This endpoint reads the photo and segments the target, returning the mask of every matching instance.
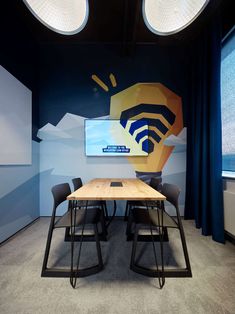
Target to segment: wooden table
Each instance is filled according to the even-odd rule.
[[[126,179],[106,178],[104,179],[94,179],[90,181],[67,197],[68,200],[142,200],[147,201],[166,200],[165,196],[160,193],[142,181],[138,179]],[[122,186],[111,186],[111,182],[118,182],[122,183]]]
[[[162,201],[166,199],[165,196],[160,193],[139,179],[135,178],[130,179],[126,178],[122,179],[118,178],[101,178],[99,179],[94,179],[90,181],[67,197],[68,201],[77,201],[81,200],[85,201],[94,200],[101,200],[105,201],[112,200],[114,201],[114,207],[113,214],[108,223],[106,227],[108,227],[114,217],[116,213],[116,200],[130,200],[153,201]],[[133,238],[130,235],[128,238],[129,239]],[[113,183],[116,186],[112,186]],[[119,184],[122,186],[117,186]]]
[[[139,179],[135,178],[100,178],[98,179],[93,179],[71,194],[66,198],[70,201],[78,201],[101,200],[106,201],[110,200],[114,201],[114,208],[113,213],[106,226],[107,228],[112,221],[115,216],[116,212],[116,200],[127,200],[129,201],[134,200],[138,201],[139,200],[148,202],[149,201],[162,201],[166,199],[164,195],[154,189]],[[127,240],[132,240],[133,234],[127,235]],[[164,240],[168,241],[168,237],[166,231],[164,234]],[[107,236],[100,235],[100,240],[105,240]],[[121,186],[111,186],[112,183],[123,185]],[[150,237],[142,236],[143,241]],[[76,238],[79,239],[79,237]]]

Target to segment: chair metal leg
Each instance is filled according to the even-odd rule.
[[[80,260],[81,252],[83,241],[83,237],[85,225],[86,218],[87,208],[86,209],[85,214],[84,221],[82,227],[82,231],[80,241],[78,256],[76,266],[76,270],[74,274],[74,270],[73,268],[74,252],[74,239],[76,228],[76,207],[74,211],[74,222],[73,219],[73,212],[71,215],[71,270],[70,283],[73,288],[77,287],[76,286],[77,279],[78,275],[79,265]],[[86,204],[86,208],[87,207],[87,202]]]
[[[101,271],[103,267],[103,263],[101,250],[99,238],[97,225],[95,223],[94,226],[94,230],[96,242],[96,246],[98,259],[98,264],[100,268]]]
[[[158,220],[160,222],[159,231],[160,244],[161,262],[162,267],[161,271],[161,275],[159,272],[158,281],[159,279],[159,285],[161,289],[164,286],[165,282],[164,262],[163,245],[164,230],[163,227],[163,210],[161,210],[161,218],[159,212],[159,211],[157,208]],[[156,257],[156,252],[154,252],[155,256],[156,263],[157,269],[157,271],[159,271],[157,262]],[[155,249],[154,240],[152,232],[152,230],[151,229],[151,234],[153,242],[154,249]]]
[[[102,203],[102,210],[104,211],[105,215],[105,219],[108,219],[108,212],[107,208],[106,203],[104,200]]]
[[[137,225],[135,225],[134,240],[133,238],[132,248],[131,259],[130,268],[133,270],[135,263],[135,258],[137,246],[138,239],[138,235],[139,229]]]
[[[112,217],[111,215],[108,219],[108,222],[106,224],[106,228],[107,230],[109,226],[113,220],[116,214],[117,206],[116,200],[113,200],[113,212]]]
[[[132,231],[133,217],[132,211],[130,210],[129,212],[126,231],[126,236],[128,237],[132,235]]]
[[[64,240],[65,242],[69,241],[69,242],[71,241],[70,230],[71,232],[70,228],[71,229],[70,227],[66,227],[65,229],[65,233]],[[77,202],[75,201],[70,201],[68,208],[68,211],[71,210],[72,205],[70,204],[73,204],[73,206],[77,206]]]
[[[65,242],[70,241],[71,241],[70,231],[70,227],[66,227],[65,229],[65,233],[64,240]]]
[[[177,215],[178,224],[181,240],[184,256],[186,266],[186,270],[187,270],[190,277],[192,277],[192,274],[190,262],[188,253],[186,241],[183,227],[182,222],[180,216]]]
[[[55,215],[52,215],[50,225],[49,227],[47,240],[46,247],[44,255],[43,264],[42,266],[41,277],[44,277],[47,269],[47,265],[50,251],[52,236],[54,228],[55,219]]]
[[[101,233],[103,238],[104,241],[104,239],[107,240],[106,237],[108,233],[107,230],[105,220],[105,216],[104,211],[102,206],[100,216],[101,229],[102,229]]]
[[[129,203],[130,202],[126,201],[126,206],[125,210],[124,221],[128,221],[128,217],[130,213],[129,207]]]

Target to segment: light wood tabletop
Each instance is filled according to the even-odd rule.
[[[131,179],[103,178],[101,179],[94,179],[83,185],[82,187],[75,191],[66,198],[69,200],[144,200],[148,201],[152,200],[166,200],[165,196],[160,193],[139,179]],[[111,182],[120,182],[123,186],[111,186]]]

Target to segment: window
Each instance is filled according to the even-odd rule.
[[[221,66],[221,88],[222,120],[222,154],[223,162],[222,166],[223,172],[233,172],[235,177],[235,30],[234,28],[224,40],[222,45]]]

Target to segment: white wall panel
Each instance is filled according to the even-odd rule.
[[[0,67],[0,165],[16,165],[31,164],[32,160],[32,152],[31,143],[32,135],[32,92],[18,80],[1,66]]]
[[[224,190],[224,229],[230,233],[231,234],[235,236],[235,191],[226,190],[225,192]]]

